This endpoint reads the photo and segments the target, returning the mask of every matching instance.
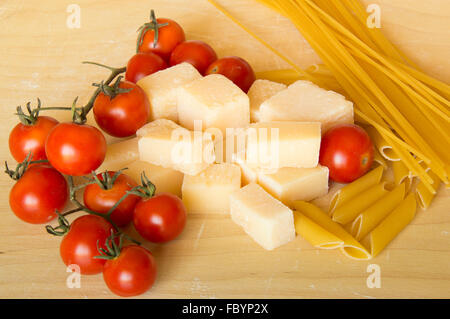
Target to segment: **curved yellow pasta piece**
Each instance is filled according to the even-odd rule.
[[[352,224],[351,230],[351,234],[357,239],[355,240],[360,240],[364,237],[371,231],[387,216],[396,208],[403,199],[406,191],[406,187],[404,183],[402,183],[364,211],[356,218]]]
[[[295,229],[298,235],[299,235],[309,242],[313,246],[318,248],[327,249],[335,249],[343,246],[344,242],[340,239],[320,226],[304,215],[298,211],[294,211],[294,217]]]
[[[386,160],[379,152],[378,149],[375,148],[374,151],[374,157],[373,161],[383,167],[383,168],[385,171],[388,167]]]
[[[366,126],[365,128],[367,132],[368,133],[380,154],[386,159],[390,161],[400,161],[400,157],[396,154],[391,145],[388,144],[373,126]]]
[[[404,182],[405,184],[406,190],[409,190],[412,184],[412,181],[414,177],[412,173],[409,170],[404,164],[402,161],[393,161],[392,163],[391,161],[394,176],[394,180],[396,185],[399,185]]]
[[[417,202],[422,209],[427,210],[430,205],[436,194],[431,193],[426,187],[421,180],[419,182],[416,187],[415,192]],[[438,176],[431,171],[429,173],[433,180],[432,188],[433,187],[437,193],[437,191],[440,185],[440,180]]]
[[[340,225],[332,220],[326,213],[316,206],[310,203],[303,201],[294,201],[294,208],[299,212],[324,229],[335,236],[343,241],[343,246],[340,248],[343,253],[350,258],[360,260],[367,260],[371,258],[371,256],[365,247],[363,246],[357,241]]]
[[[337,222],[343,225],[347,224],[351,222],[363,211],[369,207],[375,202],[385,195],[388,191],[386,189],[386,185],[385,181],[375,185],[366,190],[354,197],[349,201],[342,205],[336,208],[332,215],[333,221]]]
[[[413,194],[410,194],[390,214],[370,233],[363,239],[362,243],[370,252],[373,257],[377,256],[414,218],[417,206]]]
[[[331,201],[330,206],[329,212],[332,213],[337,207],[341,206],[355,197],[362,192],[375,185],[379,183],[383,174],[383,167],[379,166],[353,182],[347,185],[335,193]]]

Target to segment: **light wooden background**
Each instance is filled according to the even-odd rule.
[[[229,297],[260,298],[307,298],[450,297],[450,202],[449,191],[442,190],[428,212],[420,212],[412,224],[376,259],[366,262],[351,261],[336,251],[318,251],[300,238],[272,252],[264,251],[228,218],[211,215],[190,215],[185,231],[175,242],[155,247],[149,246],[157,258],[159,273],[156,285],[142,298],[218,298]],[[137,27],[148,19],[148,12],[152,6],[160,16],[171,17],[181,23],[190,39],[200,39],[209,42],[221,56],[238,55],[248,60],[257,71],[285,67],[284,63],[219,13],[205,0],[156,0],[152,1],[84,0],[1,0],[0,5],[0,128],[4,143],[0,149],[1,159],[12,161],[7,145],[8,132],[17,121],[12,114],[15,107],[39,96],[46,106],[68,106],[77,94],[83,103],[92,92],[91,83],[105,77],[107,73],[94,67],[79,64],[85,59],[122,67],[133,53]],[[67,272],[59,256],[59,239],[46,234],[42,226],[33,226],[20,222],[8,208],[8,193],[12,183],[4,174],[0,176],[0,297],[39,298],[113,298],[100,276],[82,277],[81,289],[66,288]],[[426,71],[444,81],[450,82],[450,0],[366,0],[366,4],[378,2],[382,8],[382,27],[389,37]],[[219,0],[222,4],[256,32],[299,64],[305,67],[320,60],[288,21],[252,0]],[[366,286],[367,266],[373,263],[381,267],[382,288],[370,289]],[[81,9],[81,29],[66,28],[67,5],[77,3]]]

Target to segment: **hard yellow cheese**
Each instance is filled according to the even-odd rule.
[[[162,118],[170,119],[176,122],[178,121],[177,109],[176,105],[177,101],[177,92],[179,87],[201,77],[201,74],[190,63],[182,63],[157,72],[147,76],[138,81],[137,85],[143,89],[146,94],[151,106],[151,120]]]
[[[182,186],[182,199],[188,212],[205,213],[229,213],[230,195],[235,191],[240,189],[241,183],[241,174],[238,166],[231,164],[223,163],[225,164],[214,164],[210,166],[205,170],[194,176],[185,175]]]
[[[274,249],[293,240],[295,236],[294,220],[292,211],[287,207],[267,193],[262,187],[254,183],[251,183],[232,194],[230,198],[230,210],[232,220],[243,228],[245,232],[264,248],[268,250]]]
[[[146,177],[155,185],[157,194],[166,192],[174,194],[181,197],[181,188],[183,180],[183,173],[173,169],[155,165],[145,162],[138,160],[127,165],[128,169],[123,172],[131,177],[139,184],[141,183],[141,173],[145,172]]]
[[[250,103],[250,118],[251,122],[258,122],[260,119],[259,115],[260,105],[265,101],[279,92],[287,88],[285,84],[262,79],[257,79],[252,85],[247,93],[249,97]]]
[[[204,129],[213,127],[219,129],[225,134],[227,128],[232,128],[245,127],[250,123],[249,106],[249,98],[244,92],[231,81],[224,76],[219,74],[213,74],[196,80],[181,87],[178,93],[178,101],[177,105],[179,122],[183,127],[194,130],[194,120],[201,120]]]
[[[286,121],[282,122],[263,122],[251,124],[248,130],[247,137],[246,162],[251,167],[262,168],[274,172],[279,168],[286,167],[313,168],[318,165],[319,154],[321,139],[321,125],[317,122],[297,122]]]
[[[320,196],[327,194],[328,190],[328,178],[329,172],[327,167],[321,166],[320,165],[314,168],[280,168],[277,172],[272,174],[258,173],[258,183],[273,196],[280,200],[286,205],[292,207],[293,205],[293,201],[300,200],[309,201]]]
[[[299,80],[291,85],[286,89],[273,96],[261,104],[259,116],[261,122],[276,121],[307,121],[320,122],[322,125],[322,133],[324,133],[333,126],[339,124],[353,123],[353,103],[345,99],[345,97],[333,91],[327,91],[308,81]]]
[[[210,134],[199,132],[192,132],[178,125],[173,121],[165,119],[158,119],[144,126],[137,131],[139,139],[138,145],[139,149],[140,160],[156,165],[177,170],[189,175],[195,175],[205,169],[214,162],[215,158],[214,149],[214,144]]]

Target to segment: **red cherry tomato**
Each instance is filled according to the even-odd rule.
[[[57,216],[55,210],[62,211],[66,203],[68,196],[68,187],[65,178],[57,171],[47,164],[36,164],[29,167],[19,180],[15,184],[10,191],[9,200],[10,207],[17,217],[28,223],[37,224],[46,223],[52,220]]]
[[[138,52],[152,52],[161,56],[164,60],[168,61],[171,53],[177,45],[184,41],[185,41],[185,35],[181,26],[176,22],[170,19],[162,18],[155,18],[153,10],[152,9],[151,21],[143,26],[144,30],[143,34],[138,40]],[[155,28],[158,28],[158,34],[155,46]]]
[[[206,42],[200,41],[191,40],[183,42],[176,47],[172,53],[170,57],[170,64],[171,66],[185,62],[192,64],[199,72],[203,75],[210,64],[217,60],[217,56],[215,52]]]
[[[161,70],[167,68],[166,62],[159,56],[150,52],[145,53],[138,53],[133,56],[128,62],[126,70],[125,79],[131,82],[136,83],[142,78]]]
[[[103,189],[97,184],[91,184],[85,187],[84,192],[84,203],[87,208],[99,213],[106,214],[127,192],[138,184],[130,177],[124,174],[120,174],[109,189]],[[111,216],[112,221],[118,226],[126,226],[132,219],[135,206],[140,197],[135,195],[128,195],[117,207],[112,213]],[[105,181],[101,173],[97,175],[100,181]],[[107,172],[111,178],[114,176],[115,172]]]
[[[97,242],[99,243],[99,247],[106,249],[105,242],[113,230],[113,226],[102,217],[93,215],[84,215],[74,220],[70,226],[70,229],[61,241],[60,250],[60,254],[63,261],[67,266],[74,264],[79,265],[81,274],[96,274],[102,272],[105,261],[106,260],[94,258],[96,256],[101,256],[97,248]]]
[[[9,148],[12,155],[17,162],[22,162],[31,151],[32,156],[32,160],[41,160],[46,159],[45,148],[45,142],[50,130],[59,123],[56,119],[46,116],[39,116],[34,124],[28,125],[21,123],[18,124],[14,127],[9,136]]]
[[[45,147],[47,157],[50,163],[55,169],[64,174],[75,176],[82,176],[90,173],[99,167],[102,163],[105,157],[106,151],[106,140],[102,133],[95,127],[88,125],[83,125],[72,123],[60,123],[50,132],[47,138]]]
[[[341,125],[331,129],[322,137],[320,153],[320,164],[329,168],[330,178],[337,182],[344,183],[348,183],[353,181],[365,174],[370,168],[373,162],[373,156],[374,150],[372,142],[368,134],[360,127],[356,125]]]
[[[128,92],[124,93],[118,93],[113,99],[101,92],[95,100],[93,110],[95,119],[100,128],[110,135],[117,137],[126,137],[134,135],[138,129],[147,123],[150,111],[150,106],[147,98],[144,92],[140,87],[133,83],[128,81],[121,81],[118,87],[122,89],[132,89]]]
[[[122,249],[119,256],[113,259],[106,261],[103,271],[103,278],[109,289],[114,293],[123,297],[137,296],[145,292],[152,287],[156,277],[157,271],[156,263],[151,253],[143,247],[135,245],[129,245]]]
[[[253,70],[248,62],[238,57],[233,56],[229,57],[225,57],[217,60],[210,65],[206,71],[206,75],[219,73],[225,76],[232,81],[246,93],[247,93],[249,89],[255,80],[255,75]]]
[[[163,193],[147,199],[141,199],[135,207],[133,221],[135,228],[142,237],[152,242],[158,243],[170,241],[177,237],[183,230],[186,222],[186,210],[181,199],[174,195]]]

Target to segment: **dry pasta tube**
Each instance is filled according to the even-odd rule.
[[[350,223],[362,212],[369,207],[378,200],[387,194],[386,185],[385,181],[375,185],[366,190],[354,197],[352,199],[341,206],[337,207],[333,213],[332,216],[333,221],[337,222],[343,225]]]
[[[383,167],[383,168],[385,171],[388,167],[386,160],[379,152],[377,148],[375,148],[374,151],[374,157],[373,161]]]
[[[373,126],[366,126],[366,130],[375,145],[376,148],[382,156],[386,159],[390,161],[400,161],[400,157],[396,154],[391,145],[388,144]]]
[[[406,191],[406,187],[404,183],[402,183],[379,200],[361,213],[354,221],[351,228],[351,233],[355,238],[356,240],[360,240],[363,238],[371,231],[387,216],[398,206],[403,199]]]
[[[392,211],[377,227],[362,240],[362,244],[368,249],[373,257],[377,256],[414,218],[417,206],[413,194],[410,194],[401,202],[399,206]]]
[[[394,176],[394,180],[396,185],[400,185],[401,183],[405,183],[406,191],[408,191],[412,185],[413,175],[409,170],[404,164],[402,161],[393,161],[392,163],[391,161]]]
[[[332,220],[326,213],[316,206],[310,203],[303,201],[294,201],[294,208],[303,215],[310,219],[311,221],[315,223],[323,229],[332,234],[344,242],[340,249],[347,257],[358,260],[367,260],[371,258],[369,252],[357,241],[340,225]]]
[[[294,211],[294,215],[295,229],[298,235],[299,235],[306,240],[313,246],[317,248],[326,249],[335,249],[343,246],[344,242],[340,239],[320,226],[304,215],[298,211]]]
[[[432,194],[425,186],[420,180],[416,187],[415,192],[417,202],[420,207],[424,210],[428,209],[436,194]],[[440,183],[440,179],[437,175],[430,171],[429,174],[432,178],[434,182],[433,181],[432,187],[437,191],[439,187]]]
[[[353,182],[347,185],[335,193],[331,201],[330,206],[329,212],[332,213],[337,207],[341,206],[362,192],[375,185],[380,182],[383,174],[383,167],[379,166]]]

